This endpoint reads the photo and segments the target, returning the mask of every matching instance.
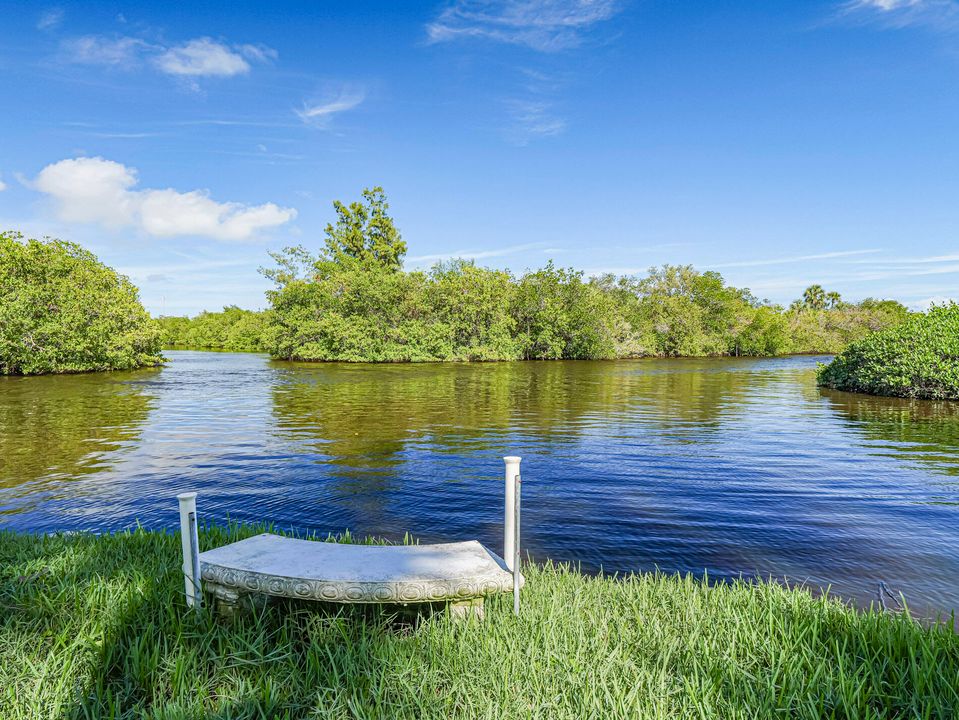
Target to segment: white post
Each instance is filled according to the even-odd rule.
[[[509,569],[513,570],[514,557],[516,544],[515,531],[515,487],[516,479],[519,475],[521,458],[514,456],[503,457],[505,464],[505,501],[504,524],[504,537],[503,558]]]
[[[515,546],[513,567],[512,565],[513,577],[514,614],[518,616],[520,608],[520,580],[521,558],[521,491],[522,483],[520,475],[515,475],[515,502],[514,509],[515,529],[514,538]]]
[[[199,553],[196,511],[196,491],[178,494],[180,519],[181,541],[183,560],[182,569],[184,578],[186,602],[189,609],[202,604],[202,596],[200,580]]]

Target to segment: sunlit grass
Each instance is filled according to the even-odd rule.
[[[959,716],[959,641],[950,624],[924,627],[905,616],[855,611],[835,601],[773,584],[736,583],[711,586],[691,578],[648,573],[617,579],[585,576],[562,566],[528,567],[521,618],[514,618],[509,596],[488,600],[486,622],[456,622],[443,613],[397,616],[396,608],[340,608],[303,603],[275,604],[229,624],[183,609],[178,536],[138,531],[102,537],[83,535],[45,537],[0,533],[0,718],[317,718],[770,718],[947,718]],[[211,529],[200,535],[205,548],[258,532],[258,528]]]

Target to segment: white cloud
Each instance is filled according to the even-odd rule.
[[[38,30],[45,31],[52,30],[59,26],[63,20],[64,12],[61,8],[52,8],[42,13],[39,18],[36,26]]]
[[[619,11],[619,3],[614,0],[457,0],[442,11],[436,19],[426,27],[429,41],[435,43],[473,37],[526,46],[539,51],[551,52],[575,46],[582,42],[583,33],[595,24],[612,18]]]
[[[140,54],[151,47],[140,39],[125,36],[114,38],[109,38],[101,36],[85,36],[65,41],[62,46],[69,61],[80,64],[112,66],[128,69],[138,64]]]
[[[247,240],[263,230],[284,224],[296,218],[296,210],[267,203],[253,207],[233,202],[215,202],[204,189],[184,193],[171,189],[134,189],[138,182],[137,171],[122,164],[98,157],[63,160],[44,167],[30,186],[54,199],[57,214],[62,221],[73,222],[98,223],[110,227],[134,226],[155,237],[168,237],[184,235],[199,236],[228,241]]]
[[[205,37],[195,39],[166,50],[155,59],[156,65],[160,71],[171,75],[197,77],[210,76],[227,77],[247,73],[250,69],[250,65],[241,54],[232,50],[226,45]]]
[[[147,191],[143,193],[140,214],[143,227],[149,234],[160,237],[167,237],[183,235],[198,235],[224,240],[246,240],[260,229],[281,225],[295,218],[295,209],[282,208],[272,203],[251,207],[232,202],[220,203],[211,200],[205,191],[178,192],[172,189]]]
[[[7,184],[0,177],[0,192],[1,192],[7,189]]]
[[[136,171],[121,164],[98,158],[79,158],[64,160],[47,166],[39,173],[31,187],[54,198],[58,203],[58,217],[65,222],[99,222],[112,227],[130,224],[134,221],[137,193],[130,190],[137,184]]]
[[[128,36],[108,37],[100,35],[90,35],[64,41],[61,46],[63,53],[68,61],[80,64],[110,66],[128,69],[138,66],[144,60],[149,60],[152,66],[161,73],[178,77],[194,78],[207,77],[230,77],[250,72],[252,62],[265,63],[277,58],[277,52],[271,48],[261,45],[246,44],[231,46],[207,37],[195,38],[173,46],[151,44],[139,38]]]
[[[344,87],[331,96],[319,101],[306,102],[296,113],[304,122],[312,124],[325,124],[334,114],[350,110],[361,104],[365,99],[365,91],[361,89]]]

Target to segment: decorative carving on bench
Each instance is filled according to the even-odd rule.
[[[246,592],[263,593],[276,596],[332,602],[363,603],[414,603],[468,599],[512,590],[512,578],[509,574],[501,578],[480,578],[469,582],[461,581],[452,582],[434,581],[374,583],[349,583],[293,578],[282,578],[270,575],[221,567],[201,561],[201,574],[204,581]]]
[[[265,533],[202,553],[197,557],[203,584],[212,594],[217,608],[225,614],[233,614],[252,599],[270,596],[338,603],[386,603],[407,604],[444,602],[458,607],[455,614],[482,614],[482,597],[512,590],[514,578],[503,560],[476,541],[430,545],[398,546],[354,545],[297,539]]]

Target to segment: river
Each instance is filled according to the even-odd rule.
[[[535,560],[571,561],[589,572],[662,569],[725,578],[768,575],[831,590],[862,605],[875,599],[879,581],[904,594],[912,609],[929,616],[959,607],[959,403],[893,400],[822,390],[815,386],[816,357],[399,365],[303,364],[271,361],[265,355],[168,351],[170,363],[162,369],[85,375],[0,379],[0,528],[36,532],[176,527],[178,491],[196,490],[202,520],[270,521],[280,528],[401,538],[408,531],[425,542],[476,538],[500,552],[502,539],[503,454],[523,456],[523,544]]]

